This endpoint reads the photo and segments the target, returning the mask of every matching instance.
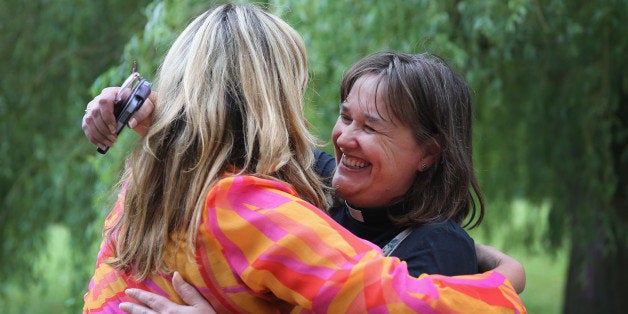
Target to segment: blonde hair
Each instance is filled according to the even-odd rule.
[[[229,171],[281,180],[293,185],[302,198],[321,208],[326,207],[322,185],[311,166],[314,160],[313,150],[318,141],[308,130],[303,110],[304,95],[308,79],[308,72],[305,47],[300,35],[282,20],[251,4],[227,4],[208,11],[190,23],[174,43],[164,61],[158,77],[159,97],[151,128],[143,140],[129,158],[123,179],[128,181],[124,212],[118,224],[107,232],[107,236],[116,238],[116,257],[108,261],[114,268],[132,271],[135,279],[141,280],[156,272],[170,272],[165,262],[166,248],[173,244],[180,248],[181,242],[186,237],[189,258],[193,254],[205,197],[220,177]]]

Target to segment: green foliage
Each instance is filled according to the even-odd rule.
[[[528,217],[543,217],[552,228],[513,235],[515,242],[542,242],[550,248],[558,247],[569,233],[565,224],[578,216],[577,238],[587,237],[600,221],[599,216],[612,216],[611,200],[617,188],[611,143],[626,132],[613,117],[619,105],[619,97],[625,92],[626,68],[626,31],[620,26],[628,10],[625,1],[584,1],[580,4],[574,2],[517,0],[502,1],[365,1],[276,1],[274,10],[288,20],[303,36],[308,47],[311,66],[311,88],[308,96],[309,116],[323,140],[329,140],[331,127],[337,118],[338,86],[343,74],[350,65],[366,54],[382,50],[413,52],[431,51],[441,55],[467,79],[474,93],[476,110],[475,149],[478,173],[488,200],[490,216],[483,229],[490,234],[491,226],[515,219],[511,208],[514,200],[525,199],[536,213]],[[603,230],[615,230],[610,224],[616,220],[604,219]],[[622,155],[624,160],[628,158],[624,147]],[[527,224],[534,224],[538,219],[531,219]]]
[[[602,234],[605,255],[611,255],[627,247],[625,207],[628,196],[628,103],[627,29],[623,26],[628,10],[627,1],[450,0],[360,1],[278,0],[266,2],[270,10],[288,21],[304,37],[309,53],[311,83],[307,98],[307,116],[322,140],[329,141],[331,129],[337,118],[338,86],[348,66],[367,54],[387,49],[412,53],[430,51],[441,55],[466,78],[473,92],[476,111],[475,138],[476,167],[488,204],[487,218],[476,234],[490,242],[527,247],[529,252],[552,252],[563,243],[591,243]],[[67,283],[66,307],[77,311],[93,267],[103,221],[116,194],[114,187],[126,155],[138,139],[127,129],[106,156],[97,155],[78,126],[86,103],[106,86],[117,85],[127,76],[133,60],[137,60],[141,74],[152,81],[171,42],[191,19],[219,1],[184,0],[124,1],[0,1],[0,133],[4,135],[0,145],[0,234],[2,238],[0,278],[0,300],[6,300],[16,287],[37,275],[51,282],[62,280],[44,274],[43,252],[55,246],[46,241],[52,233],[64,235],[74,254],[63,261],[73,273]],[[46,293],[27,285],[30,293]]]
[[[46,229],[46,237],[55,241],[48,241],[48,245],[45,249],[40,251],[33,265],[33,273],[36,280],[25,283],[7,282],[3,283],[3,292],[0,296],[0,304],[2,304],[3,313],[22,313],[28,308],[28,313],[61,313],[65,312],[78,301],[72,294],[72,277],[67,275],[73,273],[72,251],[70,244],[70,235],[68,229],[59,225],[51,224]],[[36,295],[37,302],[32,302]],[[4,301],[9,299],[11,302]]]
[[[478,94],[478,130],[481,135],[477,151],[480,165],[490,167],[483,179],[488,187],[489,200],[507,200],[518,195],[536,204],[550,203],[552,210],[549,218],[553,227],[549,231],[549,244],[555,248],[568,233],[564,231],[565,223],[576,223],[578,227],[572,230],[574,238],[587,240],[596,228],[613,229],[605,222],[600,226],[599,212],[612,216],[612,198],[617,187],[611,145],[615,135],[612,130],[621,90],[613,80],[624,81],[626,65],[622,52],[626,49],[625,33],[616,28],[622,19],[621,12],[626,12],[626,4],[618,2],[584,2],[580,5],[567,5],[560,1],[545,2],[543,7],[533,0],[515,12],[524,12],[523,19],[517,19],[516,32],[510,35],[506,26],[493,31],[480,28],[480,35],[470,36],[472,57],[491,70],[484,80],[500,82],[494,86],[480,87]],[[477,40],[483,36],[482,45],[477,45]]]
[[[338,115],[339,94],[338,88],[343,75],[350,65],[368,54],[383,50],[394,50],[408,52],[432,51],[445,56],[457,65],[463,64],[466,60],[466,52],[451,42],[448,37],[451,29],[447,2],[421,0],[389,2],[371,0],[363,1],[313,1],[274,1],[274,12],[286,19],[303,37],[308,47],[311,76],[307,107],[309,118],[322,140],[329,141],[332,127]]]
[[[87,92],[94,78],[117,59],[117,53],[127,39],[130,30],[143,24],[143,16],[134,14],[142,2],[111,1],[110,2],[65,1],[4,1],[0,3],[0,56],[3,61],[0,65],[0,105],[2,142],[0,146],[0,201],[3,209],[0,215],[0,235],[3,239],[0,256],[2,284],[12,281],[21,284],[33,282],[37,261],[47,246],[48,225],[57,223],[69,227],[71,246],[83,249],[92,245],[94,238],[93,230],[87,227],[96,221],[101,208],[92,208],[92,188],[97,180],[97,172],[88,161],[93,149],[85,140],[79,125],[85,104],[91,96]],[[67,262],[77,269],[78,277],[72,277],[68,284],[79,298],[79,293],[86,285],[85,272],[88,259],[79,253]]]
[[[310,54],[312,81],[309,102],[314,104],[309,114],[323,139],[329,139],[329,132],[337,116],[338,84],[348,66],[367,53],[389,49],[411,52],[431,51],[440,54],[466,77],[474,93],[476,111],[475,140],[476,167],[488,204],[486,220],[480,229],[490,242],[500,238],[511,246],[522,245],[531,251],[545,251],[552,254],[565,243],[576,244],[571,249],[569,285],[577,287],[567,293],[568,304],[588,303],[579,310],[604,308],[606,312],[623,307],[613,291],[623,291],[617,284],[627,280],[621,265],[625,265],[628,246],[626,207],[628,200],[628,130],[628,65],[625,56],[628,47],[628,30],[622,25],[628,13],[628,3],[624,1],[550,1],[522,0],[496,1],[351,1],[313,1],[280,1],[277,11],[283,13],[305,38]],[[589,293],[590,299],[579,298],[580,293]],[[603,284],[609,276],[615,284]],[[601,266],[600,259],[609,263]]]

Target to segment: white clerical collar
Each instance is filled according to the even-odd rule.
[[[349,205],[347,201],[345,199],[345,204],[348,209],[349,213],[351,216],[353,218],[361,222],[364,222],[364,218],[361,211],[353,208]]]

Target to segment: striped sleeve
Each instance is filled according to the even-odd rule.
[[[89,283],[88,290],[84,296],[84,300],[83,313],[120,313],[119,304],[123,302],[138,302],[125,294],[126,288],[137,288],[159,294],[166,297],[175,302],[182,303],[182,301],[175,291],[171,284],[171,276],[162,274],[156,274],[145,280],[140,282],[136,281],[127,273],[123,271],[115,269],[105,262],[109,258],[115,256],[114,244],[110,238],[104,237],[101,243],[100,250],[97,256],[94,274]],[[116,222],[120,219],[123,213],[126,188],[126,183],[119,194],[115,206],[104,222],[104,229],[106,230],[114,226]]]
[[[525,308],[513,288],[501,274],[493,272],[467,276],[449,277],[433,275],[416,278],[409,276],[405,263],[394,257],[383,257],[379,248],[351,234],[314,206],[298,198],[294,190],[288,184],[246,176],[237,176],[222,179],[207,197],[201,225],[202,240],[209,242],[199,246],[197,253],[199,260],[211,260],[218,248],[235,278],[212,279],[212,285],[233,287],[241,284],[256,295],[270,295],[308,311],[333,313],[350,312],[395,313],[411,312],[432,313],[442,312],[455,313],[526,313]],[[229,303],[233,301],[226,297],[219,302]],[[215,276],[215,272],[204,274],[208,278]]]

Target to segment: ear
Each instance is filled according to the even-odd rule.
[[[424,152],[424,156],[420,159],[417,171],[421,172],[426,171],[440,159],[442,151],[441,141],[441,137],[438,133],[423,142],[422,144]]]

